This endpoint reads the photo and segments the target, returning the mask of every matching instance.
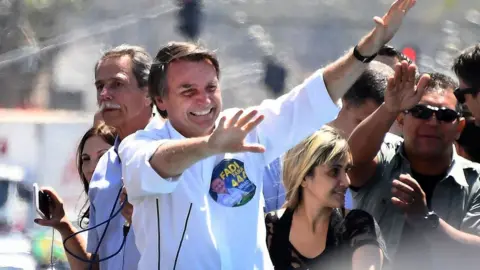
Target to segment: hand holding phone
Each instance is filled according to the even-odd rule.
[[[54,189],[47,187],[40,189],[39,190],[38,185],[34,184],[34,202],[36,210],[38,214],[41,218],[34,219],[34,222],[39,225],[42,226],[52,227],[57,230],[61,233],[65,228],[68,232],[72,225],[65,214],[65,212],[62,199],[59,196]]]
[[[35,182],[33,185],[34,192],[33,193],[34,198],[33,201],[35,205],[34,206],[37,212],[43,219],[47,219],[47,220],[51,219],[50,207],[51,205],[51,197],[45,192],[39,189],[38,185]]]

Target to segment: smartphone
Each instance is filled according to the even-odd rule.
[[[35,182],[33,185],[34,192],[33,193],[34,199],[33,197],[34,206],[38,214],[44,219],[49,219],[51,218],[50,209],[50,204],[51,200],[50,196],[46,193],[40,190],[37,184]]]

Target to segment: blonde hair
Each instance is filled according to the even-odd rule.
[[[307,138],[291,149],[285,154],[283,164],[283,182],[286,192],[286,202],[284,206],[291,209],[296,209],[302,200],[302,189],[301,184],[305,177],[312,175],[315,168],[319,165],[329,164],[328,165],[351,160],[351,156],[350,149],[346,140],[337,130],[331,127],[325,126]]]

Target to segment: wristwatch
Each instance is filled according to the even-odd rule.
[[[360,54],[360,52],[358,50],[358,46],[357,44],[354,48],[353,52],[353,56],[358,60],[363,63],[368,63],[372,61],[377,55],[377,53],[374,54],[374,55],[366,57]]]
[[[432,229],[436,229],[439,225],[440,223],[440,219],[438,215],[433,211],[429,211],[424,217],[424,221],[426,221],[428,227]]]

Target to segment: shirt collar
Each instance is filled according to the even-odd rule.
[[[467,181],[465,177],[463,165],[458,161],[462,158],[458,155],[456,151],[455,146],[452,145],[453,150],[452,159],[450,166],[447,172],[446,178],[450,177],[454,179],[455,182],[461,186],[465,187],[469,186]],[[402,162],[404,162],[410,166],[410,163],[404,154],[404,143],[402,142],[400,146],[397,150],[397,154],[402,158]]]
[[[147,125],[144,129],[144,130],[148,130],[159,129],[163,127],[166,121],[165,119],[161,118],[161,116],[156,116],[152,117]]]
[[[165,123],[165,127],[166,127],[168,132],[171,139],[185,139],[185,137],[181,134],[174,128],[169,120],[168,119]]]
[[[163,119],[159,119],[158,117],[152,117],[147,125],[144,130],[158,129],[162,127],[163,126],[165,122]],[[114,151],[118,157],[118,149],[121,142],[119,136],[116,136],[113,147]]]

